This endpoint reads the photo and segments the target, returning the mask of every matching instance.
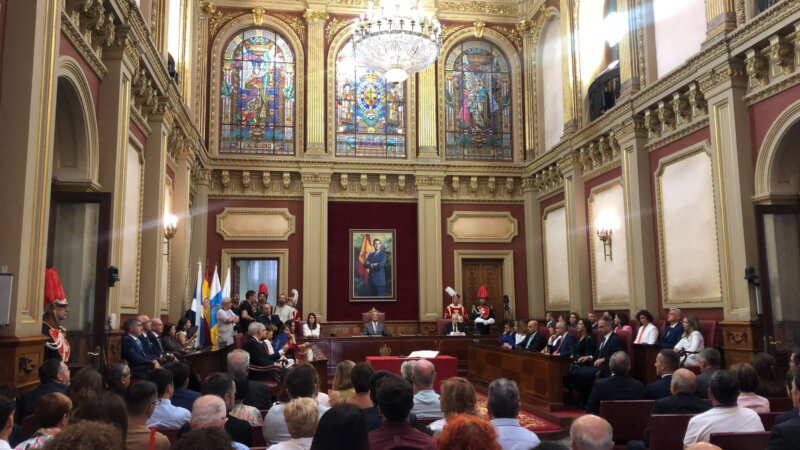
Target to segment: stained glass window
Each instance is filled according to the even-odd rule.
[[[295,71],[294,56],[289,45],[283,38],[272,31],[258,28],[246,30],[233,37],[225,48],[222,61],[220,141],[220,153],[254,153],[272,155],[294,155],[295,83]]]
[[[402,158],[406,157],[405,124],[405,104],[404,83],[393,84],[386,81],[383,76],[356,62],[352,41],[348,41],[337,54],[336,63],[336,156],[358,156],[369,157]]]
[[[480,40],[470,40],[457,45],[448,55],[445,62],[444,89],[445,112],[446,158],[461,160],[490,160],[513,161],[511,138],[511,76],[507,59],[497,47],[486,41]]]

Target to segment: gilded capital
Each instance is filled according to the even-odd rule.
[[[308,23],[321,23],[327,21],[329,17],[328,13],[326,11],[322,10],[307,9],[304,14],[304,17]]]
[[[253,18],[253,24],[256,26],[260,26],[263,24],[265,9],[262,7],[255,7],[257,8],[253,8],[252,12]]]

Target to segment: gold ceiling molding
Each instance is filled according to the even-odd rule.
[[[325,29],[325,43],[328,44],[344,29],[354,23],[356,19],[354,18],[340,18],[334,17],[327,22]]]
[[[222,236],[225,241],[286,241],[295,233],[296,219],[287,208],[226,208],[217,216],[216,225],[216,231]]]
[[[480,13],[496,15],[516,15],[518,12],[518,7],[516,2],[493,3],[477,1],[446,1],[438,3],[440,11],[445,12],[472,13]]]
[[[455,211],[447,220],[447,231],[455,243],[510,243],[518,234],[518,220],[512,216],[510,212],[472,211]]]
[[[306,22],[301,16],[289,14],[272,14],[277,18],[289,26],[295,33],[301,42],[305,44],[307,35],[306,28]],[[313,22],[307,18],[309,22]]]

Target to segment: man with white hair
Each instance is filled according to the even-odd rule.
[[[612,449],[614,445],[613,438],[613,430],[609,422],[602,418],[591,414],[587,414],[577,419],[572,425],[570,429],[570,435],[573,450],[607,450]]]
[[[270,398],[269,389],[266,384],[252,380],[248,380],[248,393],[244,400],[244,405],[252,406],[260,410],[267,410],[272,406],[272,402]],[[236,349],[227,354],[227,366],[229,377],[234,378],[236,373],[240,373],[247,376],[249,372],[250,358],[250,353],[240,349]]]
[[[673,308],[668,311],[667,319],[667,323],[659,343],[662,348],[673,349],[682,338],[684,331],[681,318],[682,311],[677,308]]]
[[[414,399],[414,404],[411,413],[422,419],[434,418],[438,419],[443,417],[439,395],[433,389],[433,385],[436,375],[435,367],[429,360],[423,359],[419,359],[412,367],[412,381],[415,392]]]
[[[217,428],[224,431],[224,426],[228,418],[225,401],[221,398],[215,395],[205,395],[198,398],[194,403],[191,415],[191,429],[195,430],[207,428]],[[248,447],[233,440],[233,449],[238,450],[247,450]]]
[[[232,302],[230,297],[226,297],[222,299],[221,308],[216,313],[217,325],[218,347],[225,347],[234,343],[233,342],[234,326],[239,322],[239,318],[231,309]]]

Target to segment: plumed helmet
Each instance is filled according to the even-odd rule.
[[[268,296],[268,289],[266,284],[262,283],[259,285],[259,289],[258,294],[263,294],[266,296]]]
[[[478,290],[477,294],[477,298],[481,298],[488,299],[489,295],[488,290],[485,285],[481,285]]]
[[[45,273],[45,281],[44,304],[45,306],[49,306],[53,304],[64,306],[69,305],[65,294],[57,270],[54,268],[48,268]]]

